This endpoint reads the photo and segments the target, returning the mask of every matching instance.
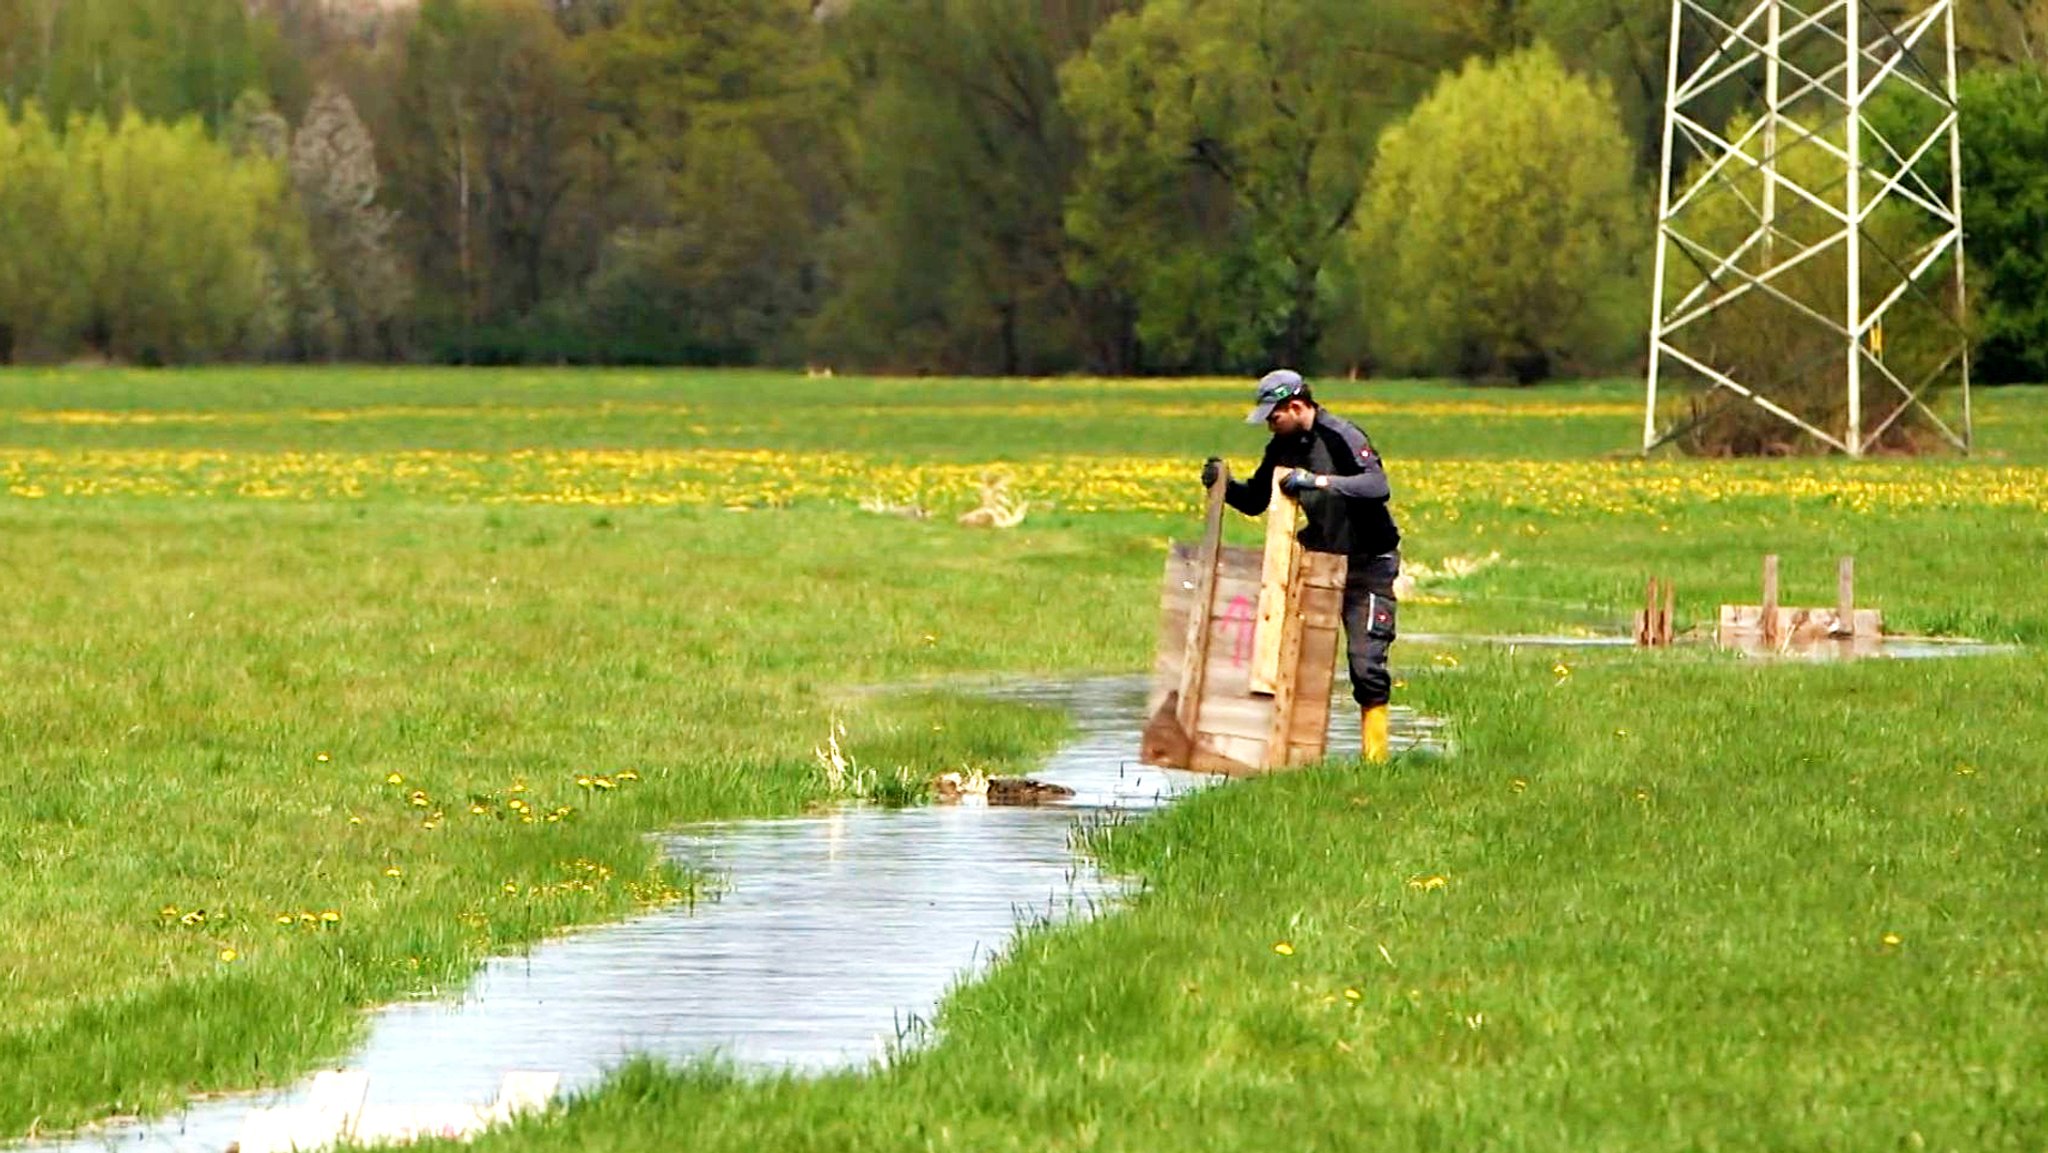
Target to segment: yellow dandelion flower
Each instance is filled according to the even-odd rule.
[[[239,959],[240,955],[237,950],[230,948],[222,948],[218,954],[218,959],[223,963],[234,963]]]
[[[1343,995],[1346,1000],[1354,1003],[1362,1001],[1362,994],[1358,989],[1348,987],[1343,990]]]
[[[284,925],[288,926],[294,923],[295,919],[292,913],[287,912],[276,915],[275,922],[280,925]]]
[[[1895,932],[1888,932],[1883,933],[1881,940],[1882,944],[1887,947],[1896,947],[1902,944],[1903,939],[1901,935]]]
[[[1273,952],[1284,957],[1291,957],[1294,953],[1294,947],[1288,941],[1281,941],[1273,945]]]
[[[168,919],[179,917],[179,910],[176,905],[166,904],[160,908],[159,913],[160,917]]]
[[[384,876],[395,878],[402,876],[402,869],[398,866],[393,865],[384,870]]]
[[[516,895],[519,891],[519,887],[516,883],[508,881],[501,886],[502,891],[507,894]]]
[[[403,776],[399,773],[394,771],[388,774],[385,779],[387,784],[394,785],[401,785],[405,782]]]
[[[1411,878],[1407,883],[1410,889],[1426,892],[1440,890],[1446,888],[1449,880],[1444,875],[1436,874],[1427,876]]]
[[[616,774],[616,779],[620,781],[636,781],[640,779],[640,775],[635,770],[627,769]]]
[[[325,910],[319,914],[319,920],[325,924],[335,924],[341,921],[341,914],[335,910]]]
[[[316,753],[315,762],[324,764],[329,762],[330,758],[328,753],[323,751]]]

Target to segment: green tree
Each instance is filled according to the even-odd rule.
[[[528,314],[558,285],[573,282],[587,271],[588,245],[576,242],[570,205],[587,178],[589,123],[586,94],[563,33],[544,9],[528,0],[425,0],[399,53],[393,120],[383,138],[391,149],[390,197],[416,264],[424,304],[437,320],[455,330],[456,351],[466,360],[476,352],[477,325],[511,323]]]
[[[0,0],[0,112],[18,116],[36,96],[54,46],[55,32],[59,11],[59,0]]]
[[[77,240],[77,272],[86,296],[81,333],[87,345],[118,359],[155,363],[195,360],[271,345],[277,333],[270,229],[283,227],[284,175],[274,163],[257,157],[237,158],[211,140],[196,119],[165,126],[130,115],[114,128],[98,117],[74,121],[66,134],[65,232]]]
[[[1641,200],[1632,185],[1632,153],[1607,85],[1568,73],[1551,51],[1540,46],[1493,63],[1477,60],[1442,81],[1404,120],[1381,137],[1371,191],[1352,239],[1371,311],[1366,323],[1386,356],[1398,367],[1479,375],[1508,374],[1524,382],[1541,379],[1561,365],[1609,364],[1633,332],[1641,293],[1630,268],[1644,248]]]
[[[1073,272],[1079,283],[1129,300],[1149,367],[1246,369],[1275,361],[1307,365],[1316,352],[1326,308],[1325,279],[1357,206],[1376,134],[1411,99],[1426,77],[1403,48],[1420,35],[1411,8],[1330,0],[1153,0],[1139,11],[1114,18],[1063,74],[1066,103],[1089,153],[1066,211]]]
[[[1967,260],[1980,340],[1977,367],[1984,379],[1995,382],[2048,381],[2048,172],[2041,159],[2048,156],[2048,68],[2017,67],[1976,72],[1965,78],[1960,96]]]
[[[600,120],[598,143],[605,160],[608,221],[615,221],[587,295],[585,318],[607,342],[635,359],[742,362],[793,357],[800,322],[817,308],[822,236],[844,199],[846,78],[806,0],[632,0],[605,30],[588,35],[578,46]]]
[[[1956,5],[1957,33],[1965,59],[1997,65],[2022,65],[2037,69],[2048,66],[2048,5],[2038,0],[1974,0]],[[1913,5],[1906,8],[1907,13],[1921,11],[1923,6]]]
[[[130,110],[163,122],[195,114],[217,128],[241,93],[251,89],[274,91],[293,67],[266,23],[251,16],[241,0],[95,0],[63,3],[52,0],[0,0],[22,15],[8,21],[0,9],[0,25],[19,23],[29,33],[17,47],[0,49],[6,56],[18,56],[24,70],[14,82],[25,99],[37,99],[54,122],[63,123],[78,115],[120,116]]]
[[[903,370],[1044,372],[1084,365],[1103,371],[1126,370],[1121,324],[1074,284],[1063,265],[1063,204],[1083,151],[1060,97],[1058,70],[1122,4],[1077,0],[878,0],[855,5],[841,21],[844,51],[860,68],[859,160],[847,226],[832,239],[833,300],[814,332],[819,346],[832,354]]]
[[[11,360],[18,348],[63,346],[80,320],[83,304],[74,261],[74,240],[64,210],[69,175],[60,142],[32,105],[18,123],[0,112],[0,254],[0,358],[0,364]]]

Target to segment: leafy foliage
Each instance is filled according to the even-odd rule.
[[[1562,182],[1655,183],[1670,8],[1640,0],[684,0],[0,0],[0,102],[23,140],[68,137],[73,120],[198,122],[233,154],[281,164],[293,195],[255,223],[267,284],[229,344],[208,335],[173,355],[632,363],[816,364],[922,373],[1244,373],[1286,362],[1322,374],[1403,366],[1479,376],[1615,371],[1633,362],[1641,277],[1621,250],[1649,251],[1645,205],[1625,209],[1555,214]],[[2043,277],[2030,172],[2041,135],[2025,81],[1966,81],[1972,263],[1983,275],[1981,368],[1996,380],[2042,375]],[[1461,115],[1537,141],[1567,163],[1517,165],[1467,126],[1461,148],[1503,166],[1483,187],[1393,210],[1366,201],[1383,133],[1458,68],[1509,68],[1544,45],[1556,68],[1597,94],[1597,112],[1497,86]],[[1478,312],[1439,323],[1450,287],[1506,266],[1460,255],[1505,243],[1497,228],[1459,224],[1468,200],[1527,227],[1615,228],[1590,262],[1518,254],[1484,311],[1525,310],[1520,332],[1477,331]],[[37,361],[77,355],[99,335],[50,283],[42,249],[7,272],[4,353]],[[2045,29],[2035,0],[1984,0],[1955,14],[1965,63],[2039,68]],[[1412,219],[1454,277],[1390,296],[1388,282],[1422,243],[1389,221]],[[1698,112],[1711,125],[1747,114],[1737,85]],[[7,195],[32,199],[54,178],[25,160]],[[1596,148],[1554,144],[1564,120],[1598,127]],[[1866,5],[1872,28],[1910,15],[1911,0]],[[1702,0],[1728,18],[1747,0]]]
[[[2048,69],[2032,67],[1975,73],[1966,79],[1961,92],[1963,184],[1966,196],[1966,242],[1981,341],[1977,368],[1990,382],[2048,381],[2048,173],[2039,159],[2048,155]]]
[[[1367,292],[1367,322],[1394,368],[1426,372],[1510,376],[1527,384],[1563,367],[1611,362],[1635,336],[1636,256],[1645,249],[1641,199],[1633,184],[1629,145],[1607,85],[1570,74],[1549,49],[1538,46],[1493,63],[1476,60],[1442,83],[1402,122],[1381,136],[1372,188],[1352,240]]]

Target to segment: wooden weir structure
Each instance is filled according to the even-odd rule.
[[[1326,750],[1347,558],[1303,550],[1295,536],[1299,505],[1275,486],[1268,508],[1264,548],[1225,547],[1221,540],[1227,468],[1208,492],[1203,536],[1199,544],[1172,543],[1166,563],[1158,656],[1140,758],[1149,765],[1242,775],[1315,762]]]

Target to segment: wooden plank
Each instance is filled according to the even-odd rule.
[[[1282,651],[1289,609],[1296,555],[1301,551],[1295,536],[1298,504],[1280,489],[1280,474],[1276,469],[1267,511],[1250,687],[1253,693],[1274,694],[1282,673]]]
[[[1338,632],[1335,628],[1321,629],[1304,627],[1300,635],[1295,695],[1289,722],[1288,745],[1304,744],[1314,749],[1310,761],[1321,759],[1327,748],[1327,737],[1338,650]],[[1294,763],[1289,752],[1289,763]]]
[[[1184,733],[1196,734],[1204,688],[1218,568],[1222,553],[1221,536],[1224,499],[1229,479],[1227,465],[1219,465],[1218,476],[1208,492],[1204,531],[1197,559],[1196,589],[1190,603],[1176,717]]]
[[[1294,723],[1296,691],[1299,681],[1305,613],[1301,609],[1305,591],[1301,573],[1290,564],[1290,579],[1284,591],[1284,599],[1287,610],[1282,620],[1281,645],[1276,657],[1278,668],[1274,683],[1270,724],[1262,768],[1276,768],[1290,764],[1289,749]]]
[[[1159,642],[1139,757],[1143,763],[1164,767],[1187,768],[1193,749],[1193,738],[1181,725],[1181,686],[1185,676],[1188,633],[1195,626],[1191,610],[1201,584],[1201,546],[1176,541],[1171,545],[1163,574]],[[1210,603],[1223,607],[1210,618],[1208,631],[1209,657],[1205,680],[1222,670],[1226,684],[1205,688],[1204,699],[1214,699],[1219,691],[1244,696],[1244,670],[1250,663],[1261,556],[1257,549],[1221,547],[1213,554],[1215,578]]]
[[[1257,774],[1264,752],[1263,739],[1204,733],[1197,738],[1193,764],[1200,770],[1240,775]]]
[[[1853,623],[1855,618],[1854,597],[1854,557],[1845,555],[1838,561],[1838,591],[1837,614],[1840,621]]]
[[[1348,560],[1344,556],[1329,553],[1303,552],[1299,561],[1303,574],[1303,582],[1306,587],[1315,588],[1342,590],[1348,574]]]
[[[1873,609],[1857,609],[1844,621],[1837,608],[1779,606],[1768,618],[1760,605],[1722,605],[1717,633],[1720,643],[1751,648],[1810,643],[1817,639],[1843,639],[1848,637],[1881,639],[1883,631],[1882,611]]]
[[[1660,644],[1668,646],[1674,642],[1675,634],[1675,584],[1667,579],[1664,583],[1664,602],[1660,626]]]
[[[1213,692],[1204,703],[1198,739],[1209,737],[1228,737],[1265,742],[1272,727],[1273,698],[1246,694],[1231,696]]]

